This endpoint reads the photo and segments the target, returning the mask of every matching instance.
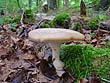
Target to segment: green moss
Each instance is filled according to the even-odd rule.
[[[89,25],[90,29],[94,30],[98,29],[98,20],[96,19],[91,19],[88,23],[88,27]]]
[[[99,21],[106,21],[107,20],[107,16],[103,14],[99,14],[91,18],[91,20],[87,23],[89,27],[93,30],[94,30],[98,29],[99,25]]]
[[[108,49],[96,48],[91,46],[75,45],[62,45],[61,50],[61,59],[65,64],[65,68],[70,71],[73,72],[71,73],[77,77],[77,78],[86,77],[90,76],[92,72],[96,72],[99,76],[104,77],[106,74],[107,76],[107,74],[110,69],[110,62],[109,64],[110,58],[110,51],[109,51],[110,49]],[[97,60],[98,58],[99,62]],[[100,62],[102,63],[99,63]]]
[[[42,28],[50,28],[50,25],[48,24],[44,24],[43,23]]]
[[[34,19],[33,13],[31,9],[27,9],[26,11],[25,9],[23,21],[25,22],[34,23],[35,21],[35,17]]]
[[[54,18],[53,22],[55,26],[56,25],[63,26],[65,20],[68,20],[70,17],[71,16],[67,13],[62,13],[58,15]]]
[[[48,21],[44,22],[41,26],[41,28],[54,28],[55,27],[53,23],[53,21]]]
[[[81,30],[81,24],[79,23],[75,23],[73,29],[74,30],[76,31]]]
[[[52,22],[54,21],[50,21],[49,23],[50,27],[55,27],[54,23]]]
[[[32,10],[31,9],[27,9],[26,11],[25,9],[25,14],[28,15],[32,15]]]
[[[106,41],[105,47],[110,49],[110,42],[108,41]]]

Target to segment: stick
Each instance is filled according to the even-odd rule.
[[[21,26],[24,27],[23,18],[24,14],[24,10],[22,8],[22,13],[20,21]]]
[[[110,80],[109,80],[102,78],[100,79],[105,82],[110,83]]]

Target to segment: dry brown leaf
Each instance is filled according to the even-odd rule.
[[[85,34],[85,40],[87,43],[91,43],[91,38],[90,34]]]
[[[92,43],[97,42],[97,39],[94,39],[91,41]]]
[[[101,80],[99,78],[95,77],[89,77],[88,80],[89,78],[89,83],[101,83]]]
[[[0,46],[0,57],[7,55],[7,53],[6,49],[5,49]]]
[[[79,82],[77,83],[87,83],[89,81],[85,78],[81,78]]]
[[[82,29],[84,34],[90,34],[91,32],[91,30]]]
[[[27,53],[23,54],[25,55],[19,56],[20,59],[30,60],[34,60],[35,58],[35,56],[31,54]]]
[[[2,74],[0,74],[0,81],[3,81],[1,80],[5,81],[9,74],[15,71],[13,70],[12,70],[8,67],[2,67],[1,72],[2,70]]]
[[[17,38],[14,38],[16,37],[11,36],[11,38],[14,42],[15,43],[19,41],[21,39]]]

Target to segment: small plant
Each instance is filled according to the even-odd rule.
[[[20,22],[20,18],[21,17],[17,16],[13,18],[12,23],[19,23]]]
[[[107,20],[107,16],[103,14],[99,14],[97,17],[99,18],[99,20],[103,21]]]
[[[8,24],[12,23],[12,17],[10,16],[6,16],[5,19],[5,23]]]
[[[13,23],[9,24],[9,29],[13,31],[14,33],[16,30],[17,24],[16,23]]]
[[[99,25],[99,21],[103,21],[107,20],[107,19],[106,15],[102,14],[99,14],[97,15],[91,19],[88,23],[88,26],[93,30],[94,30],[98,29]]]
[[[90,35],[93,40],[95,37],[95,33],[93,32],[91,32]]]
[[[20,16],[10,17],[12,16],[6,16],[4,21],[6,25],[7,24],[14,23],[19,23],[20,21]]]

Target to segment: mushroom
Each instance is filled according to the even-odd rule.
[[[32,41],[37,42],[47,42],[51,48],[52,50],[52,56],[53,64],[55,67],[57,72],[58,71],[62,71],[64,66],[64,63],[60,60],[59,55],[60,51],[60,47],[61,43],[68,42],[66,41],[79,40],[83,40],[84,39],[84,35],[76,31],[71,30],[67,29],[55,28],[44,28],[40,29],[36,29],[29,32],[29,37]]]

